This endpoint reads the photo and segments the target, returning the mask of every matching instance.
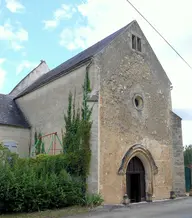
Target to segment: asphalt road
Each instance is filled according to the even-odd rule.
[[[80,216],[80,217],[84,218],[88,217],[95,218],[192,218],[192,197],[186,199],[170,201],[168,202],[164,202],[153,204],[147,204],[143,205],[135,206],[131,208],[121,208],[115,209],[109,212],[93,213],[88,215]]]

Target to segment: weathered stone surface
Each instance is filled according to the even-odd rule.
[[[170,118],[171,103],[170,82],[147,41],[137,24],[135,23],[122,34],[113,41],[101,54],[96,57],[95,61],[100,70],[100,162],[100,191],[104,198],[106,203],[120,203],[126,191],[126,176],[117,175],[122,159],[127,151],[135,144],[140,144],[147,148],[151,153],[154,159],[159,171],[154,177],[153,181],[153,199],[169,198],[172,187],[172,140]],[[142,53],[131,50],[131,32],[139,36],[142,41]],[[144,105],[142,110],[137,110],[133,103],[133,98],[137,93],[144,99]]]
[[[176,113],[171,112],[172,122],[172,128],[173,146],[173,190],[175,191],[176,195],[181,196],[185,195],[185,182],[184,167],[184,163],[183,148],[182,133],[181,118],[175,114]]]
[[[141,145],[150,152],[157,167],[158,171],[156,174],[150,171],[150,165],[146,158],[138,152],[134,154],[139,156],[143,162],[146,172],[146,190],[153,194],[153,199],[169,198],[170,194],[174,187],[181,190],[183,176],[182,172],[183,162],[181,155],[182,151],[181,146],[177,146],[181,138],[176,137],[173,146],[172,137],[172,124],[170,110],[171,112],[171,101],[170,82],[167,76],[144,35],[136,22],[135,22],[98,54],[94,56],[89,71],[92,89],[95,93],[91,93],[89,104],[94,104],[93,115],[93,125],[91,135],[91,144],[92,154],[90,175],[88,179],[89,191],[102,194],[106,203],[122,203],[122,199],[126,191],[126,174],[118,175],[118,170],[125,154],[133,145],[137,144]],[[27,118],[32,127],[31,132],[31,144],[34,144],[33,138],[35,129],[40,130],[44,134],[55,132],[61,137],[61,128],[64,128],[63,113],[67,111],[69,90],[73,92],[76,88],[77,103],[82,97],[82,87],[86,70],[86,63],[66,75],[18,99],[17,102]],[[142,53],[131,49],[131,43],[132,33],[140,37],[142,44]],[[138,111],[134,98],[137,94],[143,99],[143,104]],[[177,126],[175,132],[181,134]]]

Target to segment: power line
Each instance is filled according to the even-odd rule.
[[[178,51],[164,38],[166,37],[162,37],[164,36],[151,24],[139,10],[128,0],[126,0],[137,12],[153,29],[169,46],[185,63],[185,65],[186,63],[188,67],[192,70],[192,68],[188,62],[178,53],[180,52],[176,52]]]

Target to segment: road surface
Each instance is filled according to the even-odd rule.
[[[95,218],[192,218],[192,196],[191,198],[183,199],[176,200],[167,202],[163,202],[152,204],[142,204],[138,206],[134,206],[131,208],[121,208],[115,209],[109,212],[98,212],[87,215],[82,216],[78,216],[78,218],[84,218],[88,217]]]

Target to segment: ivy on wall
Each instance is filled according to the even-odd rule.
[[[91,156],[90,141],[92,122],[91,120],[92,108],[90,108],[88,104],[88,100],[89,96],[88,95],[91,90],[90,86],[90,82],[88,72],[86,72],[84,83],[82,87],[83,93],[83,97],[81,107],[76,107],[76,92],[73,96],[70,91],[68,99],[68,107],[67,114],[64,115],[65,127],[65,133],[62,137],[63,141],[63,150],[65,154],[73,156],[73,163],[70,164],[75,167],[72,170],[73,174],[81,176],[86,185],[86,180],[88,176],[89,172]]]
[[[90,167],[91,155],[90,142],[92,122],[91,119],[92,111],[93,107],[90,108],[88,104],[89,93],[91,92],[90,81],[88,71],[87,69],[86,72],[83,87],[82,85],[83,96],[81,106],[76,107],[76,91],[73,95],[70,91],[69,93],[68,100],[68,108],[66,114],[64,114],[65,132],[62,131],[62,137],[63,153],[68,161],[67,167],[67,171],[72,175],[79,176],[83,179],[85,186],[86,184],[86,180],[88,176]],[[44,143],[42,140],[42,133],[35,131],[34,137],[35,145],[35,154],[37,155],[45,153]]]
[[[76,94],[69,93],[68,102],[68,110],[64,117],[66,131],[62,134],[63,154],[54,155],[42,154],[44,152],[44,144],[42,138],[42,133],[35,131],[34,137],[35,143],[35,148],[36,158],[19,158],[17,154],[12,153],[0,143],[0,212],[29,212],[55,208],[59,208],[77,205],[89,206],[100,205],[103,201],[100,195],[94,194],[89,195],[86,191],[86,180],[88,176],[91,157],[90,140],[92,123],[91,119],[92,109],[88,104],[88,95],[91,90],[88,72],[86,72],[85,80],[82,88],[83,92],[83,98],[80,107],[76,107]]]

